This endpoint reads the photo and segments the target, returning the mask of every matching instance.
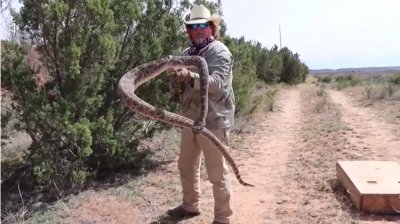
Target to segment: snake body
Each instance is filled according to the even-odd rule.
[[[163,58],[150,62],[146,63],[134,68],[123,75],[118,84],[118,95],[120,96],[122,103],[132,111],[157,120],[182,128],[192,129],[195,134],[204,136],[209,141],[220,151],[232,169],[236,178],[241,185],[254,187],[252,185],[243,181],[240,174],[237,166],[233,159],[228,152],[228,147],[219,140],[211,131],[204,127],[208,109],[208,78],[209,74],[207,64],[203,57],[197,56],[168,56],[170,57]],[[135,90],[144,83],[158,76],[163,72],[171,68],[192,68],[195,67],[199,69],[200,79],[201,109],[200,117],[195,121],[192,120],[180,115],[156,108],[138,97],[135,93]]]

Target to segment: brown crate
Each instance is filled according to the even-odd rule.
[[[400,214],[400,167],[397,163],[390,161],[338,161],[336,165],[337,177],[349,194],[353,202],[359,211],[370,213],[391,214]]]

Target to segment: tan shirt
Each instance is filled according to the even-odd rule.
[[[209,90],[208,113],[206,119],[206,127],[209,129],[230,128],[234,125],[235,99],[232,84],[233,77],[232,72],[234,58],[228,48],[221,41],[213,41],[205,52],[200,53],[200,56],[204,57],[208,65],[209,73]],[[191,69],[191,75],[195,80],[193,88],[190,84],[186,84],[182,97],[182,104],[181,109],[182,115],[194,120],[198,119],[201,108],[199,75],[197,69]],[[181,54],[184,55],[188,55],[188,48]]]

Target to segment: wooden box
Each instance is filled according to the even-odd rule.
[[[392,214],[400,214],[400,166],[396,162],[390,161],[338,161],[336,165],[337,176],[339,180],[345,188],[359,211],[369,213]]]

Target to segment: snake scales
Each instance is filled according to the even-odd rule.
[[[201,56],[169,56],[169,57],[156,60],[139,66],[134,68],[123,75],[118,84],[118,93],[123,103],[131,110],[151,118],[182,128],[192,129],[194,133],[202,135],[213,144],[214,144],[224,157],[233,170],[236,177],[240,184],[253,187],[254,186],[243,181],[240,175],[237,165],[227,151],[228,147],[221,142],[211,131],[204,127],[208,109],[208,67],[206,62]],[[156,108],[141,99],[135,94],[135,90],[144,83],[156,77],[169,68],[192,68],[197,67],[200,72],[201,113],[199,118],[195,121],[187,118],[180,115]]]

